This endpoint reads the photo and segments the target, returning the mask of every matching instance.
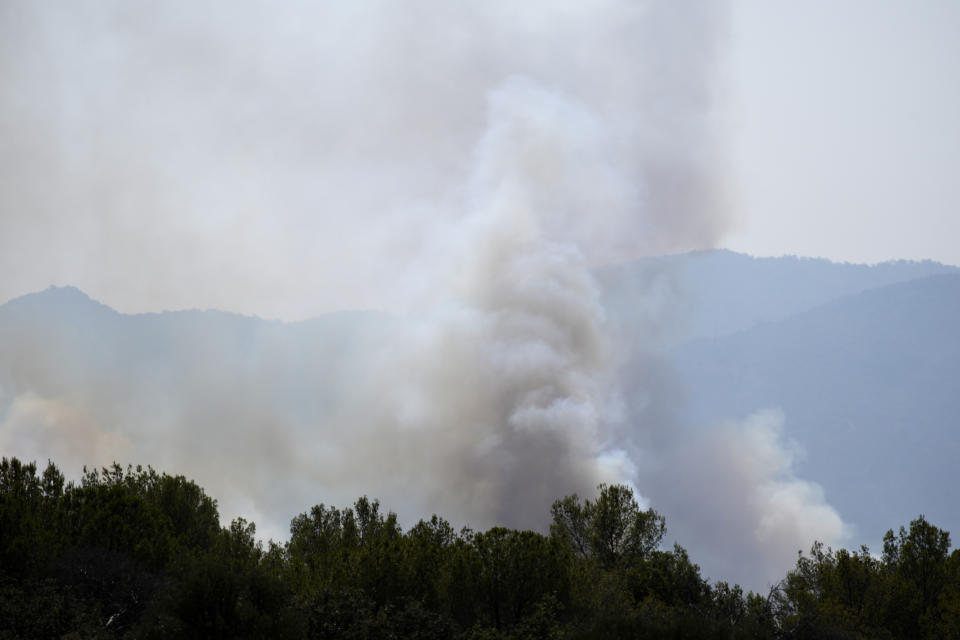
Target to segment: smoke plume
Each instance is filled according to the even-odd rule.
[[[411,518],[438,512],[463,524],[542,527],[552,499],[608,481],[686,486],[670,474],[637,473],[641,466],[677,450],[660,449],[671,421],[635,422],[637,403],[667,375],[645,351],[646,336],[612,323],[593,277],[595,268],[647,254],[715,246],[727,226],[711,106],[724,20],[723,3],[690,1],[490,2],[463,4],[424,0],[402,3],[247,3],[5,2],[0,9],[0,212],[0,299],[58,283],[73,284],[124,312],[208,307],[293,321],[337,309],[370,308],[390,313],[286,324],[201,314],[182,319],[222,333],[165,325],[165,316],[137,316],[162,353],[107,336],[82,355],[70,339],[17,347],[1,385],[0,442],[5,452],[72,463],[144,462],[193,476],[224,500],[225,512],[250,515],[280,537],[290,516],[316,502],[341,503],[367,492]],[[783,504],[784,491],[816,506],[823,501],[796,484],[770,485],[783,464],[745,475],[733,490],[755,495],[745,516],[775,538],[791,518],[756,501]],[[755,441],[733,436],[714,452],[734,475]],[[680,494],[699,510],[702,497],[686,490],[661,492],[665,503]],[[119,318],[105,311],[87,328],[95,333]],[[57,366],[72,359],[95,365],[74,371]],[[673,313],[646,299],[654,320]],[[327,339],[316,338],[311,322],[326,322]],[[628,360],[644,372],[625,380]]]

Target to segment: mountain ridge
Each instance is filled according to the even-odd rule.
[[[960,525],[949,496],[935,488],[957,481],[952,462],[960,453],[955,433],[960,413],[960,395],[956,394],[960,368],[960,274],[941,274],[880,287],[841,298],[779,321],[759,325],[725,336],[695,340],[674,348],[671,361],[687,389],[684,419],[697,424],[738,419],[762,407],[777,407],[785,412],[787,433],[807,451],[798,469],[821,482],[844,515],[873,534],[886,517],[908,517],[922,495],[929,515],[940,518],[956,530]],[[872,486],[870,496],[854,495],[851,486]],[[858,456],[857,464],[849,464],[852,451]]]
[[[820,276],[810,276],[802,259],[773,263],[725,252],[697,257],[692,271],[664,274],[670,260],[690,270],[690,256],[650,262],[644,277],[615,292],[641,311],[611,305],[610,321],[637,335],[635,367],[623,370],[624,402],[644,404],[651,395],[670,413],[639,413],[631,425],[641,453],[650,441],[648,420],[684,421],[706,429],[726,420],[740,421],[760,410],[777,406],[785,412],[784,436],[808,452],[793,468],[798,475],[822,485],[831,504],[864,534],[879,535],[876,527],[910,520],[920,508],[949,529],[960,530],[942,486],[958,482],[951,461],[960,455],[954,435],[960,400],[955,381],[960,379],[960,270],[933,263],[911,263],[881,276],[898,281],[831,298],[836,286],[797,303],[828,299],[777,320],[752,321],[778,311],[792,281],[810,289]],[[196,309],[135,314],[119,313],[74,287],[54,287],[0,304],[0,447],[22,456],[98,465],[103,455],[130,460],[123,447],[139,446],[143,461],[191,475],[214,487],[231,474],[219,465],[234,464],[266,474],[258,455],[277,450],[275,458],[312,466],[290,441],[322,451],[335,429],[364,432],[351,418],[370,400],[356,391],[379,373],[398,343],[416,338],[416,320],[374,311],[342,311],[291,323],[226,312]],[[724,270],[731,261],[748,270],[781,264],[779,275],[752,275],[752,282],[774,281],[772,301],[758,288],[746,313],[706,326],[706,334],[692,340],[675,333],[651,358],[643,323],[630,324],[647,312],[652,317],[679,300],[681,309],[699,289],[682,290],[683,279],[710,270],[710,301],[699,312],[736,305],[745,284],[731,281],[738,269]],[[283,499],[270,499],[253,483],[268,531],[280,538],[292,508],[310,501],[317,485],[288,482]],[[407,495],[402,487],[370,488],[347,483],[345,495],[367,491],[385,498]],[[844,288],[877,281],[875,272],[855,267]],[[219,486],[218,490],[239,505],[249,504],[239,487]],[[429,392],[399,406],[415,416],[419,402],[429,402]],[[404,397],[406,379],[377,387]],[[712,336],[709,328],[740,326],[734,333]],[[813,261],[829,273],[850,268]],[[256,441],[257,447],[233,448],[238,439]],[[288,443],[271,439],[276,429],[286,434]],[[943,267],[946,273],[907,278]],[[335,499],[338,483],[324,489]]]
[[[781,319],[846,295],[886,285],[942,273],[960,274],[960,268],[931,261],[892,261],[871,265],[832,262],[821,258],[758,258],[725,250],[711,250],[646,258],[626,264],[600,270],[597,276],[603,288],[604,300],[624,328],[662,334],[665,346],[670,347],[693,339],[726,335],[761,323]],[[645,296],[662,299],[666,307],[677,310],[660,323],[668,326],[651,326],[645,315],[648,311],[636,302]],[[658,308],[649,315],[657,316]]]
[[[960,273],[960,267],[927,260],[893,260],[870,264],[832,261],[824,258],[788,255],[776,257],[758,257],[725,249],[709,249],[676,254],[646,257],[626,263],[600,268],[594,272],[608,302],[617,296],[617,289],[627,286],[629,295],[645,293],[643,286],[628,287],[640,280],[652,278],[653,274],[637,274],[637,270],[656,272],[659,276],[666,270],[676,270],[675,276],[685,278],[710,272],[712,281],[723,278],[732,283],[739,282],[725,269],[755,267],[758,272],[772,265],[783,265],[803,271],[825,269],[831,274],[852,270],[873,277],[846,278],[854,282],[837,294],[826,294],[830,300],[851,293],[850,288],[860,291],[895,282],[942,273]],[[209,308],[168,309],[136,313],[125,313],[90,295],[75,285],[51,285],[45,289],[20,295],[0,304],[0,308],[10,305],[29,305],[44,300],[71,300],[76,303],[88,302],[105,307],[118,314],[129,316],[186,313],[213,313],[294,325],[337,314],[376,315],[391,315],[386,312],[367,309],[343,309],[291,321],[278,320],[254,314],[246,314]],[[688,292],[691,297],[703,296],[704,290],[693,290]],[[757,276],[745,279],[750,283],[757,282]],[[827,275],[821,274],[818,279],[824,280]]]

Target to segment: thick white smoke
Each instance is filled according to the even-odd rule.
[[[544,526],[551,500],[608,481],[631,482],[665,504],[682,495],[692,513],[705,508],[705,493],[685,490],[684,479],[740,478],[741,463],[778,451],[736,434],[720,441],[715,475],[656,473],[666,459],[690,466],[666,410],[657,416],[637,406],[669,387],[664,370],[650,357],[623,364],[649,340],[642,330],[611,327],[592,273],[596,267],[646,254],[714,246],[727,226],[711,112],[724,7],[711,1],[484,2],[468,4],[426,0],[401,3],[159,3],[134,7],[125,2],[44,4],[17,0],[0,6],[0,126],[0,264],[0,299],[59,283],[74,284],[123,311],[209,306],[293,320],[331,309],[371,307],[396,313],[384,329],[337,328],[334,343],[298,339],[309,327],[263,325],[241,341],[197,331],[158,354],[120,342],[94,346],[96,367],[75,371],[61,365],[77,356],[67,344],[18,344],[7,360],[19,385],[0,404],[0,445],[5,453],[58,460],[66,466],[130,460],[188,474],[222,498],[227,515],[246,514],[280,536],[290,516],[316,502],[345,503],[366,492],[411,519],[436,511],[464,525]],[[835,516],[801,483],[776,484],[785,466],[761,465],[727,488],[750,498],[730,506],[767,539],[795,540],[790,523],[812,514],[834,532]],[[647,296],[651,328],[675,311]]]
[[[728,422],[703,428],[679,428],[656,451],[656,460],[640,470],[641,485],[649,489],[653,503],[663,511],[681,542],[694,548],[712,548],[724,551],[711,553],[700,560],[709,575],[742,584],[760,591],[782,579],[799,551],[807,551],[815,539],[833,545],[849,542],[851,530],[828,502],[820,486],[795,475],[795,458],[802,449],[784,435],[784,415],[777,410],[763,410],[736,422]]]
[[[632,212],[616,198],[607,203],[590,191],[628,195],[629,184],[605,155],[603,128],[581,104],[525,79],[511,78],[489,94],[489,126],[477,146],[460,225],[447,233],[434,268],[451,276],[441,309],[419,316],[368,394],[381,399],[377,414],[358,421],[367,426],[359,439],[354,431],[346,450],[369,447],[369,441],[383,438],[377,458],[389,465],[415,466],[417,478],[396,470],[413,494],[437,496],[434,507],[485,526],[497,522],[530,527],[541,525],[551,500],[568,492],[589,490],[599,482],[630,480],[596,462],[609,444],[605,432],[616,397],[612,382],[612,356],[605,328],[605,314],[582,247],[599,248],[583,235],[609,234],[609,224],[627,225],[614,214]],[[405,456],[392,456],[396,437],[405,441]]]

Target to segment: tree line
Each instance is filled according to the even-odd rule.
[[[222,528],[215,500],[194,482],[147,468],[114,466],[85,472],[78,483],[68,482],[52,462],[40,473],[36,465],[5,458],[0,463],[0,638],[265,638],[348,639],[403,638],[481,640],[636,638],[960,638],[960,550],[950,551],[950,535],[921,518],[885,536],[882,552],[833,550],[817,543],[769,594],[746,593],[737,585],[706,580],[681,546],[663,549],[666,520],[652,509],[642,510],[629,487],[600,485],[595,498],[565,497],[552,504],[550,534],[495,527],[486,531],[458,530],[436,514],[403,532],[396,515],[365,496],[344,509],[319,504],[292,519],[289,543],[258,542],[254,524],[241,518]]]

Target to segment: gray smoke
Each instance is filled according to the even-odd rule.
[[[316,346],[317,361],[292,374],[284,348],[255,350],[248,344],[176,345],[163,366],[88,372],[73,389],[54,366],[4,398],[0,445],[72,462],[143,461],[194,476],[234,510],[268,522],[267,532],[282,531],[284,520],[314,502],[345,502],[366,491],[411,518],[437,511],[466,525],[543,526],[550,500],[604,481],[651,482],[639,469],[658,457],[670,422],[636,423],[638,397],[654,392],[665,374],[645,350],[646,336],[614,327],[601,303],[593,269],[646,254],[714,246],[728,225],[711,107],[725,10],[718,2],[596,0],[591,2],[234,3],[4,2],[0,13],[0,258],[2,300],[55,283],[73,284],[122,311],[208,307],[293,320],[340,308],[377,308],[397,315],[394,325],[343,348]],[[652,327],[673,311],[641,290]],[[643,374],[625,382],[628,344]],[[286,388],[311,388],[309,402]],[[272,336],[259,334],[251,344],[271,344]]]
[[[464,214],[464,191],[475,167],[474,151],[488,127],[488,97],[513,76],[523,77],[563,101],[578,104],[607,136],[601,158],[583,158],[605,189],[580,190],[575,200],[542,218],[576,225],[586,257],[599,260],[712,244],[726,225],[716,195],[710,107],[719,5],[707,2],[491,2],[452,6],[435,1],[392,3],[293,3],[173,2],[139,5],[116,1],[39,4],[15,0],[0,7],[0,128],[0,211],[0,300],[57,284],[72,284],[125,312],[204,307],[294,320],[342,308],[408,308],[416,291],[438,289],[431,258]],[[630,188],[612,185],[597,162],[610,164]]]

